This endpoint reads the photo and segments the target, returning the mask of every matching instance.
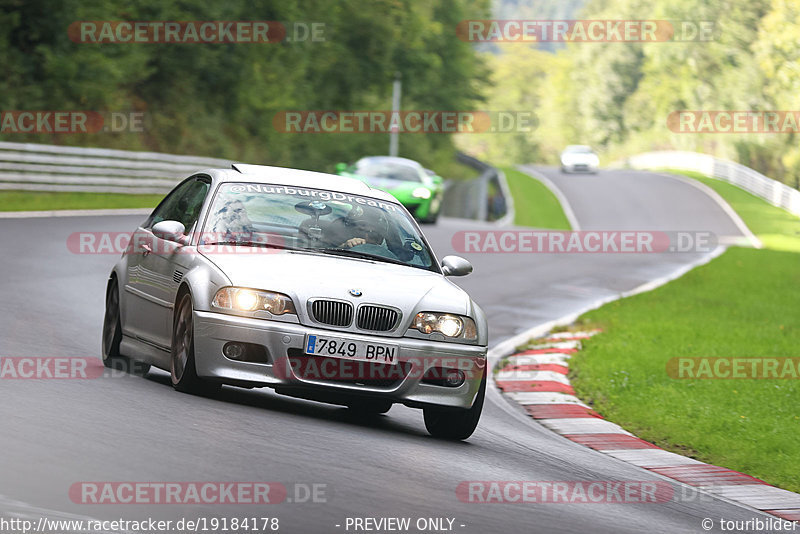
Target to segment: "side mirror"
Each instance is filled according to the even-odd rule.
[[[335,165],[335,171],[338,173],[346,172],[348,167],[347,163],[340,162]]]
[[[449,255],[451,256],[445,256],[442,260],[442,271],[445,276],[464,276],[472,273],[473,267],[469,261],[459,256]]]
[[[169,220],[165,220],[155,224],[152,228],[152,231],[155,236],[159,238],[175,242],[186,246],[189,242],[188,236],[184,235],[185,227],[181,222]]]

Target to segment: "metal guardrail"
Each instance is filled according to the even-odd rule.
[[[671,169],[693,171],[732,183],[761,198],[773,205],[785,209],[791,213],[800,216],[800,191],[775,180],[767,177],[756,171],[733,161],[719,159],[709,155],[694,152],[676,151],[656,151],[630,157],[625,160],[626,166],[639,169]]]
[[[224,159],[148,152],[25,143],[0,142],[0,189],[64,192],[83,192],[157,194],[167,193],[182,179],[197,171],[211,167],[228,168],[234,161]],[[513,202],[502,172],[468,155],[459,153],[458,161],[481,171],[479,179],[460,182],[448,182],[443,214],[451,216],[496,221],[504,225],[513,221]],[[489,197],[492,182],[497,193]]]
[[[23,143],[0,142],[0,189],[121,193],[165,193],[172,189],[181,179],[199,170],[211,167],[230,167],[232,161],[221,159],[148,152]]]
[[[457,160],[461,163],[480,171],[481,175],[477,179],[459,181],[453,180],[447,182],[444,204],[442,213],[447,216],[472,219],[484,221],[494,221],[501,225],[513,223],[514,213],[513,200],[503,172],[490,165],[464,153],[457,153]],[[494,185],[495,194],[490,196],[491,185]]]

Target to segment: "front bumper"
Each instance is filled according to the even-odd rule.
[[[327,330],[298,324],[249,318],[211,312],[194,311],[195,347],[195,363],[198,376],[236,385],[259,387],[270,387],[299,394],[307,393],[309,397],[338,396],[342,398],[377,397],[414,407],[439,406],[462,408],[471,408],[486,370],[486,347],[414,339],[364,335]],[[357,380],[351,381],[333,380],[318,376],[312,378],[299,376],[290,359],[302,354],[307,333],[377,343],[387,343],[397,347],[398,360],[407,372],[391,383],[363,383]],[[255,363],[231,360],[223,355],[223,346],[231,341],[264,346],[269,356],[269,363]],[[454,387],[425,383],[422,378],[433,367],[458,368],[468,377],[460,386]]]
[[[589,173],[596,173],[598,169],[597,165],[586,163],[572,163],[567,165],[562,163],[562,169],[566,172],[578,173],[582,172]]]
[[[405,196],[396,196],[399,202],[417,219],[423,219],[429,216],[431,209],[431,199],[422,199]]]

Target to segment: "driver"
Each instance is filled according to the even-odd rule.
[[[388,234],[389,226],[388,222],[384,214],[380,210],[372,209],[364,209],[362,206],[356,205],[350,211],[343,221],[345,228],[349,230],[347,234],[350,237],[344,240],[339,246],[343,248],[350,248],[361,245],[383,245]]]
[[[407,261],[413,258],[413,253],[404,248],[402,239],[396,227],[390,225],[389,220],[384,212],[380,209],[355,205],[349,212],[347,216],[339,218],[334,225],[337,231],[330,227],[329,240],[340,248],[348,248],[359,247],[360,251],[403,261]]]

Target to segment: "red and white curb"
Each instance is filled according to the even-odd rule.
[[[581,347],[581,342],[600,332],[594,330],[583,332],[563,332],[546,335],[539,343],[505,358],[505,364],[495,375],[495,384],[505,394],[523,407],[528,415],[547,428],[574,442],[672,479],[787,520],[800,521],[800,494],[777,488],[751,476],[725,468],[708,464],[664,450],[631,434],[618,425],[606,420],[577,398],[567,376],[569,360]]]

